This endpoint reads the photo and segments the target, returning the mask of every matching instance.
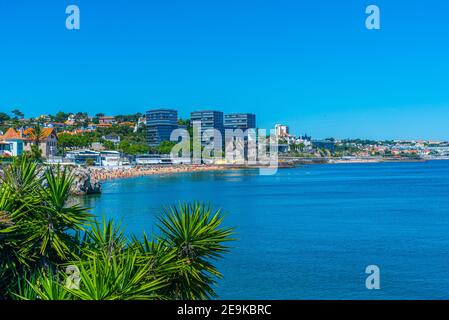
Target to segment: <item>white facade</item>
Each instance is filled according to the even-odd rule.
[[[289,127],[285,125],[280,124],[276,124],[275,127],[275,132],[276,136],[281,137],[290,135],[289,134]]]
[[[184,164],[189,163],[191,162],[190,158],[174,158],[172,159],[170,155],[162,154],[147,154],[145,155],[140,155],[135,158],[136,164],[141,165],[148,165],[169,164]]]
[[[101,151],[100,154],[100,164],[101,166],[110,167],[120,166],[121,164],[120,157],[120,153],[117,151]]]
[[[23,154],[23,140],[19,139],[7,139],[3,141],[1,141],[2,145],[0,149],[0,155],[7,156],[19,156]]]

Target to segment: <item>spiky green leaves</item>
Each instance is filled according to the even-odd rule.
[[[104,220],[100,223],[92,219],[86,208],[70,204],[70,191],[74,179],[67,169],[43,167],[23,157],[5,169],[4,176],[0,181],[0,299],[87,300],[168,299],[205,299],[215,296],[214,287],[215,279],[222,276],[212,262],[229,250],[225,243],[231,240],[233,229],[222,226],[223,217],[219,210],[215,211],[210,207],[198,203],[184,204],[167,209],[160,218],[158,235],[150,239],[145,234],[142,239],[135,237],[128,238],[120,225]],[[77,271],[68,274],[68,270]]]
[[[206,299],[215,296],[213,286],[215,283],[214,279],[221,277],[221,274],[211,262],[215,259],[220,258],[222,254],[227,252],[228,248],[225,243],[232,240],[233,228],[222,227],[223,216],[219,210],[215,211],[209,206],[198,203],[191,204],[181,204],[177,207],[172,207],[165,210],[165,214],[159,219],[159,226],[161,233],[159,240],[168,247],[175,251],[178,258],[178,269],[173,275],[172,282],[170,288],[170,294],[177,298],[184,299]]]

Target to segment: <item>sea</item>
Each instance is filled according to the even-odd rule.
[[[225,213],[224,225],[235,227],[236,240],[230,243],[231,249],[221,260],[214,262],[224,277],[218,281],[215,290],[219,299],[449,299],[449,161],[420,162],[304,165],[295,168],[281,169],[274,175],[260,175],[258,170],[237,170],[159,175],[108,181],[103,183],[102,194],[84,197],[82,201],[97,217],[113,218],[125,227],[127,234],[158,233],[156,223],[164,208],[186,202],[199,201]]]

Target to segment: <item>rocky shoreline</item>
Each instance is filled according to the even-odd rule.
[[[158,165],[136,166],[110,168],[98,167],[90,167],[89,170],[92,181],[99,182],[107,180],[127,178],[137,177],[161,174],[170,174],[192,172],[219,171],[232,169],[225,166],[219,165],[190,165],[185,164],[181,165]]]
[[[97,194],[101,193],[101,183],[107,180],[128,178],[161,174],[170,174],[192,172],[219,171],[232,169],[224,166],[216,165],[173,165],[169,166],[165,165],[139,166],[132,166],[111,168],[101,167],[87,167],[70,165],[66,167],[70,170],[74,177],[73,184],[71,190],[71,194],[75,196],[82,196],[92,194]],[[3,173],[1,167],[0,169],[0,177]]]
[[[77,167],[72,170],[74,177],[74,181],[72,187],[72,194],[78,196],[101,193],[101,182],[92,176],[90,169],[82,167]]]
[[[133,166],[109,168],[101,167],[77,167],[73,169],[75,180],[73,185],[72,192],[75,195],[84,195],[101,193],[101,182],[108,180],[129,178],[161,174],[171,174],[191,172],[219,171],[233,169],[228,167],[217,165],[173,165],[169,166],[165,165],[153,165],[151,166]]]

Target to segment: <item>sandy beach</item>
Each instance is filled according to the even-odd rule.
[[[99,182],[107,180],[137,177],[161,174],[171,174],[191,172],[219,171],[224,170],[251,169],[259,168],[256,166],[208,165],[181,164],[183,165],[147,165],[133,166],[111,167],[89,167],[90,178],[94,181],[99,181]],[[408,159],[386,159],[372,158],[362,159],[359,158],[355,159],[329,159],[325,162],[319,162],[323,164],[362,163],[395,162],[409,162],[424,161],[426,160]],[[280,162],[279,164],[279,168],[284,168],[295,167],[294,163]],[[313,164],[313,162],[307,162],[306,164]]]
[[[146,166],[138,166],[116,167],[111,168],[103,167],[91,167],[89,168],[91,179],[98,181],[102,181],[116,179],[136,177],[160,174],[170,174],[190,172],[219,171],[233,169],[225,166],[215,165],[148,165]]]

